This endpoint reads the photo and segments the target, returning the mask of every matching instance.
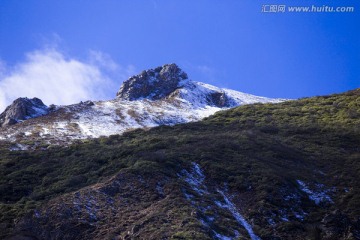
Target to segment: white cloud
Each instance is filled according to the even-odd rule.
[[[82,61],[66,57],[56,49],[46,49],[39,51],[35,51],[27,54],[25,61],[16,65],[10,70],[6,68],[4,63],[0,61],[0,113],[15,99],[19,97],[37,97],[43,100],[46,105],[52,104],[63,105],[76,103],[85,100],[95,100],[110,99],[115,97],[116,90],[120,87],[120,82],[112,79],[109,77],[116,75],[118,79],[124,80],[134,73],[134,66],[121,67],[114,62],[109,55],[94,51],[90,51],[90,59],[86,61]]]
[[[97,65],[103,67],[108,70],[113,71],[115,71],[119,69],[119,65],[114,62],[111,57],[111,56],[102,52],[93,50],[90,50],[89,53],[90,64]]]

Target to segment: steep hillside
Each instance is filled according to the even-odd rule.
[[[0,152],[0,233],[10,239],[98,239],[360,239],[360,89],[341,94],[310,98],[274,104],[258,104],[246,105],[220,112],[199,122],[153,128],[149,130],[138,130],[118,135],[79,142],[65,147],[51,147],[46,150],[26,151],[8,151],[13,143],[2,142]]]

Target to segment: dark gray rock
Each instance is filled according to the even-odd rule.
[[[179,87],[179,82],[188,78],[186,73],[181,70],[176,64],[166,64],[166,65],[152,69],[141,72],[140,74],[132,77],[125,81],[124,82],[121,87],[117,94],[117,97],[123,100],[131,100],[145,99],[156,100],[161,99],[166,97],[173,92]]]
[[[89,100],[88,100],[84,102],[82,101],[81,100],[80,105],[90,106],[94,106],[95,105],[94,102],[93,102]]]
[[[49,112],[48,108],[40,99],[36,98],[31,99],[27,98],[18,98],[10,105],[6,108],[4,112],[0,114],[0,127],[3,127],[15,124],[21,121],[45,115]]]
[[[223,107],[231,107],[230,102],[225,92],[213,92],[208,95],[208,99],[209,105],[214,105],[214,106],[222,108]]]

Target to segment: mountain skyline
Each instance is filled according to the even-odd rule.
[[[97,96],[97,100],[109,99],[113,94],[114,86],[118,87],[127,78],[143,69],[149,69],[167,63],[174,62],[191,75],[193,80],[257,95],[275,98],[297,98],[342,92],[360,87],[359,71],[360,71],[359,27],[358,1],[350,0],[340,4],[356,7],[354,13],[299,13],[269,14],[261,13],[262,3],[250,0],[221,2],[217,1],[198,1],[194,3],[179,1],[94,1],[85,4],[81,1],[43,1],[31,0],[21,3],[4,0],[0,7],[0,109],[19,97],[35,97],[41,93],[53,96],[52,101],[45,104],[67,104],[87,99],[91,96]],[[286,4],[305,5],[310,3],[298,0]]]

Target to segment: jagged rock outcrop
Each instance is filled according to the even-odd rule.
[[[188,79],[187,74],[175,64],[167,64],[156,68],[144,71],[143,71],[138,75],[131,77],[123,83],[117,94],[118,99],[131,101],[143,99],[156,100],[167,98],[173,98],[175,97],[186,98],[182,92],[177,90],[184,89],[196,89],[199,87],[192,81],[182,81]],[[225,92],[213,90],[214,91],[208,91],[197,100],[204,101],[205,104],[218,107],[231,107],[231,102]]]
[[[6,108],[4,112],[0,114],[0,127],[3,127],[16,124],[17,122],[40,116],[45,115],[49,112],[48,108],[40,99],[36,98],[28,99],[30,98],[18,98],[10,105]]]
[[[123,100],[133,100],[144,99],[157,100],[165,97],[176,90],[180,81],[188,78],[186,73],[181,70],[176,64],[167,64],[157,68],[144,71],[137,75],[130,78],[123,83],[120,89],[117,94],[117,97]]]

